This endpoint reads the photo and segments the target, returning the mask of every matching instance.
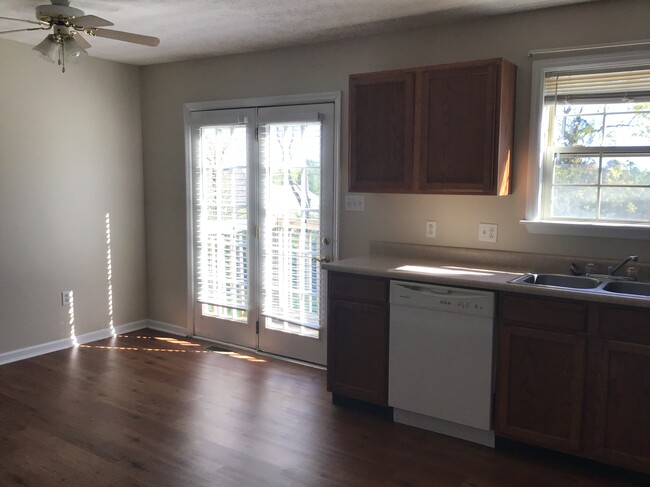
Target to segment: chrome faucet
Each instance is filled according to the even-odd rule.
[[[629,262],[631,261],[635,262],[638,261],[638,256],[629,256],[619,264],[616,266],[608,266],[608,275],[613,276],[614,276],[616,272]]]

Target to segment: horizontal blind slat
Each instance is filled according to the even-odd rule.
[[[650,92],[650,69],[638,69],[623,71],[591,73],[547,73],[544,85],[545,96],[552,96],[557,92],[557,96],[564,95],[627,93],[631,94]]]

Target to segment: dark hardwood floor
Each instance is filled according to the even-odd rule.
[[[38,486],[63,485],[73,486],[136,485],[159,486],[453,486],[474,487],[519,486],[630,486],[635,478],[623,480],[624,473],[561,457],[531,454],[517,449],[495,450],[390,422],[377,416],[331,404],[323,370],[256,356],[252,358],[205,351],[207,344],[146,330],[112,339],[0,366],[0,485]]]

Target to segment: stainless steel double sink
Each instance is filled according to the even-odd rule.
[[[650,296],[650,283],[622,279],[613,276],[597,275],[578,276],[557,274],[534,274],[530,273],[516,278],[508,282],[516,284],[527,284],[539,286],[550,286],[558,288],[629,295],[636,296]]]

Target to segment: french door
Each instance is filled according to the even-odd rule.
[[[192,206],[192,271],[194,279],[194,335],[320,364],[326,361],[325,273],[321,272],[319,260],[332,257],[334,252],[334,104],[327,103],[238,109],[197,111],[190,114]]]

